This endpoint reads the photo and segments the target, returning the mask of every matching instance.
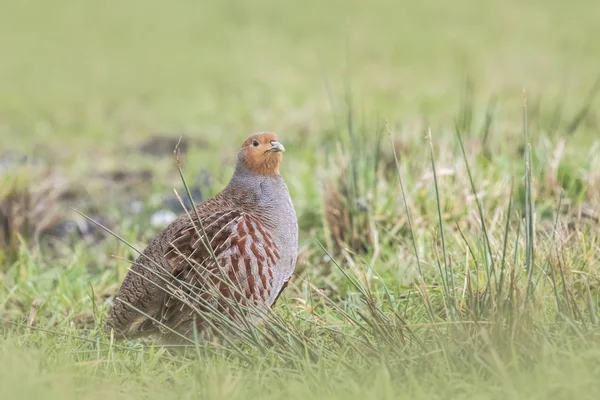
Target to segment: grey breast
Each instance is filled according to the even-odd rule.
[[[264,177],[260,185],[259,204],[259,210],[265,214],[260,217],[267,219],[280,252],[281,257],[273,272],[273,280],[272,289],[268,301],[270,306],[279,293],[282,287],[292,274],[296,264],[298,245],[298,226],[296,213],[286,185],[281,175],[275,177]]]

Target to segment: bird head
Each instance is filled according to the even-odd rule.
[[[239,161],[243,163],[247,170],[257,175],[272,176],[279,174],[279,168],[283,158],[284,146],[279,142],[276,134],[268,132],[263,132],[252,135],[245,140],[239,154]]]

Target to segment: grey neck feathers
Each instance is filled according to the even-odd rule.
[[[235,200],[244,204],[258,205],[260,207],[266,207],[270,208],[285,200],[289,193],[281,175],[269,176],[258,175],[249,171],[242,162],[238,159],[234,173],[227,187],[228,191],[237,194]]]

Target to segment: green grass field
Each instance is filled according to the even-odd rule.
[[[268,0],[178,1],[5,1],[0,7],[0,399],[174,399],[553,398],[600,398],[600,100],[595,97],[600,88],[600,5],[591,0],[451,1],[334,0],[297,2]],[[207,197],[219,191],[229,180],[238,146],[250,133],[276,130],[287,151],[282,170],[299,216],[301,252],[293,280],[267,321],[233,343],[221,338],[179,350],[148,340],[116,343],[101,333],[102,322],[135,252],[115,238],[86,223],[71,207],[102,222],[137,248],[143,248],[160,229],[149,222],[174,190],[183,191],[171,150],[180,135],[189,144],[182,158],[185,177]]]

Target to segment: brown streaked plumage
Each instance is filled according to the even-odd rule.
[[[108,317],[106,328],[117,336],[131,338],[143,335],[157,333],[173,337],[173,331],[182,336],[191,337],[195,330],[201,332],[209,327],[205,316],[216,313],[233,315],[239,308],[234,304],[250,304],[263,311],[271,307],[291,276],[296,263],[298,230],[296,214],[286,185],[279,172],[284,148],[273,133],[259,133],[249,137],[243,144],[238,156],[235,171],[227,187],[214,197],[200,204],[196,210],[177,219],[155,238],[136,260],[122,284]],[[203,227],[210,244],[208,248],[202,234]],[[203,223],[198,224],[197,215]]]

